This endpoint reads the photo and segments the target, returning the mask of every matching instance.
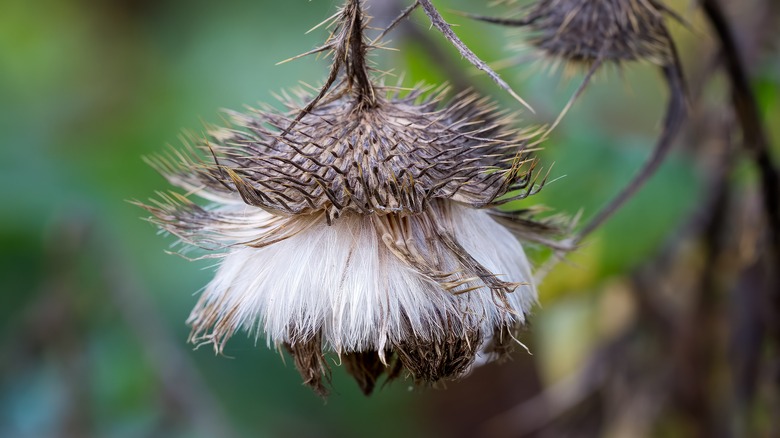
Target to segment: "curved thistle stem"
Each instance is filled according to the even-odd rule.
[[[765,317],[767,321],[777,321],[780,307],[780,277],[775,270],[780,260],[780,177],[771,156],[771,145],[760,112],[756,98],[750,86],[748,72],[737,46],[733,32],[718,1],[714,0],[703,0],[702,5],[704,12],[720,41],[727,74],[731,87],[733,106],[743,135],[742,146],[753,161],[760,175],[761,196],[768,227],[769,248],[766,253],[770,272],[767,301],[771,310]],[[770,322],[771,332],[775,345],[780,344],[780,331],[778,324]]]
[[[605,16],[607,26],[592,28],[592,21],[587,21],[574,28],[569,27],[586,3],[573,0],[567,4],[573,9],[556,10],[537,8],[521,19],[507,19],[468,15],[472,18],[489,23],[514,27],[535,26],[543,14],[559,27],[555,32],[547,28],[554,39],[564,28],[570,33],[570,41],[581,41],[583,35],[597,34],[599,38],[583,48],[579,45],[570,46],[568,39],[562,48],[560,40],[546,40],[552,46],[545,48],[550,55],[562,57],[575,62],[588,61],[592,64],[582,83],[543,137],[547,137],[558,125],[585,89],[598,68],[606,61],[619,63],[654,56],[662,56],[661,68],[670,94],[664,118],[663,129],[649,158],[631,181],[574,236],[559,243],[550,259],[536,271],[535,280],[539,282],[569,253],[578,248],[580,243],[591,233],[602,225],[632,197],[636,194],[657,171],[667,156],[686,115],[686,93],[681,64],[674,42],[662,21],[663,13],[669,14],[679,21],[680,17],[658,2],[649,0],[640,10],[648,21],[648,29],[631,28],[626,35],[618,35],[627,31],[617,24],[620,19],[616,16]],[[611,47],[615,42],[623,41],[621,46]],[[661,42],[660,46],[654,43],[648,46],[648,41]],[[628,13],[635,13],[635,9],[628,9]]]
[[[666,112],[663,131],[649,159],[630,183],[577,234],[574,241],[575,245],[579,243],[588,235],[604,223],[628,200],[636,193],[658,169],[665,159],[681,126],[686,114],[684,83],[676,55],[673,63],[662,68],[670,93],[669,101]]]
[[[664,119],[664,128],[648,160],[639,171],[631,182],[608,204],[598,212],[594,218],[573,237],[562,242],[560,246],[567,249],[560,249],[556,250],[550,260],[538,269],[534,279],[540,283],[546,276],[568,252],[575,250],[586,237],[601,226],[615,213],[622,207],[624,203],[634,196],[657,170],[664,161],[673,144],[674,139],[686,116],[686,89],[680,61],[673,41],[669,38],[670,46],[672,50],[672,61],[661,68],[665,78],[670,94]]]

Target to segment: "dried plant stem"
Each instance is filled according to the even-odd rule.
[[[371,106],[375,105],[376,95],[368,74],[368,68],[365,58],[367,47],[363,38],[364,21],[362,8],[359,0],[348,0],[341,13],[342,17],[340,28],[331,35],[327,44],[306,54],[317,53],[330,49],[333,53],[333,60],[328,77],[319,92],[299,113],[286,129],[285,137],[305,115],[309,114],[334,86],[342,69],[346,70],[346,78],[349,90],[354,89],[360,105]]]
[[[605,24],[594,25],[593,19],[582,19],[573,24],[578,16],[590,17],[584,10],[592,3],[573,0],[564,3],[542,1],[522,19],[508,19],[466,15],[475,19],[495,24],[515,27],[534,26],[540,20],[551,22],[538,25],[536,31],[544,34],[532,43],[554,58],[562,58],[574,63],[589,62],[591,66],[582,83],[550,128],[545,133],[544,138],[555,129],[582,93],[601,64],[608,61],[617,63],[647,58],[660,65],[670,92],[669,101],[664,119],[663,130],[649,159],[630,183],[575,236],[565,242],[573,249],[588,235],[604,223],[637,192],[658,169],[665,159],[685,117],[685,89],[681,66],[674,42],[662,20],[662,12],[670,11],[653,2],[616,6],[619,2],[609,7],[618,9],[598,12],[597,17],[603,16]],[[645,26],[625,27],[623,14],[627,14],[636,22],[647,22]],[[568,251],[558,251],[555,260]],[[539,271],[539,275],[544,276],[546,272],[544,268]]]
[[[775,252],[775,257],[780,257],[780,178],[770,155],[770,145],[765,128],[761,120],[760,111],[754,94],[750,87],[747,70],[740,56],[733,33],[717,0],[703,0],[702,7],[720,41],[732,90],[732,97],[735,111],[741,126],[744,139],[744,146],[750,154],[760,172],[762,195],[770,230],[770,236]]]
[[[540,283],[563,258],[569,252],[575,250],[586,237],[606,222],[627,201],[638,192],[638,191],[657,170],[664,161],[683,122],[686,113],[684,80],[676,50],[674,50],[674,61],[669,65],[662,67],[670,95],[664,122],[664,129],[649,159],[630,183],[582,229],[574,236],[561,243],[551,258],[536,270],[535,281]],[[589,78],[593,71],[592,69],[568,104],[571,104],[587,84]]]
[[[411,5],[405,9],[372,41],[372,45],[376,44],[380,41],[391,31],[402,22],[407,19],[416,8],[420,6],[420,2],[416,2]]]
[[[627,187],[592,219],[577,235],[574,239],[574,245],[580,242],[609,219],[617,210],[637,192],[658,169],[665,159],[672,146],[675,137],[680,128],[685,117],[686,110],[685,103],[685,88],[679,62],[675,53],[674,62],[662,68],[670,93],[669,101],[666,112],[663,131],[649,159]]]
[[[491,68],[471,51],[466,44],[462,42],[456,34],[452,30],[449,24],[445,21],[436,8],[429,0],[417,0],[416,2],[420,4],[434,27],[438,29],[450,43],[454,45],[462,56],[478,69],[484,71],[495,83],[532,112],[534,112],[533,108],[524,100]]]
[[[772,343],[776,346],[780,343],[780,284],[780,276],[777,272],[777,267],[780,262],[780,178],[770,156],[770,143],[761,116],[756,99],[750,86],[747,70],[740,55],[732,30],[717,0],[703,0],[702,5],[704,11],[721,43],[721,47],[731,85],[733,105],[743,136],[743,147],[753,160],[760,175],[761,195],[767,221],[770,247],[766,254],[767,283],[764,302],[767,308],[763,318]],[[774,414],[779,410],[775,403]]]
[[[367,47],[374,47],[393,29],[403,21],[407,19],[416,8],[422,7],[432,24],[459,52],[462,56],[478,69],[485,72],[495,83],[533,113],[534,109],[511,88],[488,64],[483,61],[454,33],[449,25],[429,0],[417,0],[405,9],[375,38],[366,46],[360,38],[356,38],[358,32],[362,32],[363,20],[360,0],[348,0],[341,14],[348,18],[349,26],[345,26],[340,32],[332,35],[328,43],[321,47],[289,59],[284,62],[331,49],[334,53],[334,60],[328,77],[319,92],[299,113],[288,128],[287,133],[291,129],[322,100],[333,87],[337,81],[339,73],[343,67],[349,70],[351,61],[358,60],[364,60],[364,53]],[[357,85],[361,94],[369,96],[368,103],[371,104],[373,100],[373,88],[369,93],[365,93],[364,81],[358,81]],[[367,71],[364,66],[357,66],[362,70]],[[347,78],[354,76],[348,73]]]
[[[436,43],[432,34],[411,21],[404,24],[400,29],[403,38],[409,41],[412,41],[424,51],[433,65],[437,66],[440,71],[446,73],[454,92],[459,92],[469,90],[475,90],[481,88],[474,82],[474,76],[466,74],[460,67],[458,62],[444,50],[444,47]]]

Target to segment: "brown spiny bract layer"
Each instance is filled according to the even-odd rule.
[[[664,7],[653,0],[542,0],[529,7],[526,18],[533,33],[531,43],[551,56],[573,61],[591,62],[600,59],[614,62],[644,60],[659,64],[667,64],[672,56],[668,33],[663,16]]]
[[[379,98],[372,108],[355,108],[353,97],[347,94],[321,104],[292,125],[291,115],[272,110],[254,111],[248,114],[230,113],[235,128],[215,130],[199,146],[203,153],[179,154],[174,158],[157,159],[155,164],[174,184],[228,194],[237,191],[246,203],[276,214],[291,215],[325,211],[330,221],[347,210],[363,214],[420,213],[433,198],[449,199],[478,208],[493,206],[508,201],[500,198],[511,191],[532,188],[533,163],[527,151],[532,132],[510,129],[511,118],[495,111],[495,106],[471,93],[458,94],[447,106],[441,107],[441,94],[416,91],[404,97]],[[210,159],[198,158],[205,153]]]
[[[402,377],[410,377],[416,385],[433,385],[460,377],[469,371],[477,357],[479,348],[483,341],[483,337],[479,331],[471,331],[464,333],[450,330],[445,337],[425,340],[415,336],[411,336],[396,344],[381,353],[372,350],[340,354],[339,362],[344,365],[346,370],[355,380],[365,395],[370,395],[384,375],[387,383]],[[291,344],[284,344],[285,348],[291,356],[306,385],[322,396],[329,394],[325,383],[330,382],[330,370],[319,335]],[[497,330],[490,342],[490,346],[501,346],[486,353],[490,356],[488,360],[506,359],[513,348],[509,341],[513,338],[512,331],[516,331],[517,327],[510,328],[505,326]]]

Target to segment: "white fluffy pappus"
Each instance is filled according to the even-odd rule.
[[[383,352],[411,337],[430,342],[447,337],[453,331],[464,337],[469,333],[478,333],[481,341],[487,340],[497,328],[520,325],[536,299],[529,262],[516,238],[485,211],[472,209],[447,201],[439,201],[439,211],[403,217],[346,215],[328,225],[322,215],[309,215],[286,218],[285,226],[294,230],[292,236],[271,245],[252,247],[252,241],[262,241],[263,235],[250,236],[252,227],[260,234],[268,231],[262,224],[278,219],[261,210],[245,206],[221,212],[232,220],[221,222],[223,229],[213,229],[229,247],[214,278],[205,289],[188,322],[193,326],[192,341],[199,343],[212,343],[220,353],[226,340],[239,328],[265,337],[270,345],[297,344],[319,334],[325,349],[340,353],[376,351],[386,363]],[[468,268],[446,244],[425,234],[435,213],[443,215],[434,219],[474,260],[511,289],[505,292],[496,290]],[[387,224],[388,220],[408,229],[401,242]],[[238,233],[234,224],[243,222],[247,228]],[[417,263],[424,263],[429,275],[421,272]]]

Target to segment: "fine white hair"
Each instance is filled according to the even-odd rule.
[[[278,217],[252,207],[228,207],[220,213],[229,220],[213,224],[209,232],[229,248],[220,264],[215,277],[206,287],[189,320],[195,342],[213,343],[219,352],[229,337],[241,328],[259,337],[263,334],[270,345],[291,344],[320,332],[324,347],[340,354],[371,350],[382,353],[389,346],[411,336],[424,340],[443,338],[449,331],[479,333],[486,342],[497,328],[519,325],[536,301],[536,290],[532,282],[531,268],[521,245],[509,230],[495,221],[487,211],[470,208],[448,201],[442,210],[446,216],[445,227],[456,243],[475,260],[502,282],[514,285],[509,293],[499,294],[474,275],[462,271],[454,254],[443,249],[441,243],[424,237],[422,220],[413,215],[403,218],[410,230],[407,244],[416,255],[456,277],[458,286],[448,289],[442,283],[409,265],[390,248],[375,216],[345,215],[329,225],[321,214],[288,218],[282,227],[290,236],[269,245],[253,245],[252,229],[262,234]],[[442,327],[443,314],[448,317],[448,327]]]

